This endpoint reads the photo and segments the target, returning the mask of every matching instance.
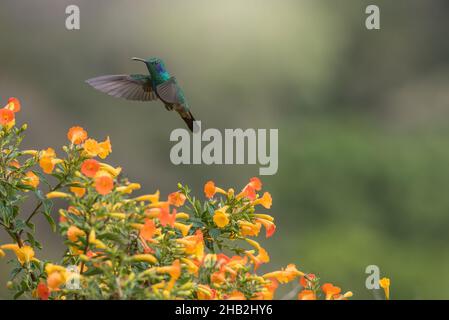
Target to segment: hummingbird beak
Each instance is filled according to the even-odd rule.
[[[136,61],[147,62],[145,60],[140,58],[134,57],[130,59],[132,59],[132,60]]]

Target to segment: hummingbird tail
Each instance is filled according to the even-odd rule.
[[[195,132],[198,130],[198,126],[196,125],[195,124],[195,119],[190,111],[186,112],[188,113],[180,113],[181,116],[183,120],[184,120],[191,132]]]

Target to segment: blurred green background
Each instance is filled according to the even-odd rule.
[[[125,173],[131,180],[141,182],[149,192],[159,188],[164,193],[175,191],[177,181],[188,184],[201,196],[204,181],[212,179],[222,186],[239,188],[252,176],[258,175],[258,166],[173,166],[169,159],[169,134],[174,128],[185,126],[178,117],[166,111],[160,103],[139,103],[113,99],[90,88],[83,81],[88,78],[106,74],[147,72],[142,64],[131,61],[130,57],[161,56],[185,90],[194,114],[208,128],[279,128],[279,170],[277,175],[262,177],[266,189],[273,193],[274,203],[271,212],[276,218],[279,232],[263,244],[271,253],[272,262],[261,271],[278,268],[292,261],[302,270],[316,273],[324,280],[353,291],[357,299],[373,299],[380,295],[365,288],[365,268],[370,264],[379,265],[382,275],[392,278],[391,296],[395,299],[449,299],[449,122],[449,44],[447,40],[449,3],[443,0],[349,1],[301,0],[155,1],[1,0],[0,8],[0,105],[10,96],[20,97],[23,110],[18,117],[18,123],[29,123],[26,147],[58,147],[65,143],[67,128],[80,124],[96,139],[111,137],[114,150],[108,161],[125,168]],[[38,257],[58,259],[63,253],[60,235],[53,234],[43,218],[39,217],[38,232],[45,248]],[[381,31],[368,31],[365,27],[365,6],[375,3],[381,8]],[[65,29],[65,7],[70,4],[78,4],[81,11],[81,30],[72,32]],[[9,273],[5,258],[0,263],[0,298],[11,298],[4,286]],[[10,241],[1,230],[0,242]]]

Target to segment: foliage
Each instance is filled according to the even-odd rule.
[[[19,149],[27,126],[15,127],[15,114],[20,111],[20,101],[11,97],[6,107],[0,110],[0,224],[12,239],[12,243],[0,245],[0,258],[10,249],[17,258],[11,260],[13,268],[8,286],[17,298],[24,295],[42,299],[273,299],[277,286],[298,279],[299,299],[345,299],[352,296],[352,292],[342,293],[341,289],[329,283],[320,286],[318,277],[299,271],[293,263],[281,270],[260,275],[256,272],[260,265],[270,261],[269,255],[255,239],[263,227],[267,238],[272,236],[276,229],[273,216],[258,212],[260,206],[268,210],[273,202],[269,192],[261,194],[262,182],[254,176],[239,193],[232,189],[225,190],[208,181],[204,187],[205,201],[195,198],[187,185],[178,184],[178,190],[161,199],[159,192],[137,196],[132,195],[141,186],[123,177],[121,169],[102,162],[112,150],[109,137],[101,143],[89,137],[82,127],[72,127],[67,134],[69,144],[62,148],[64,156],[59,158],[52,148],[40,151]],[[51,217],[53,199],[65,199],[68,208],[59,210],[59,231],[64,237],[67,249],[60,262],[42,261],[35,257],[35,251],[42,248],[36,237],[33,217],[43,213],[54,231],[57,227]],[[38,203],[25,220],[20,218],[23,202],[32,194]],[[56,182],[52,187],[48,181],[50,175]],[[44,193],[42,186],[49,190]]]

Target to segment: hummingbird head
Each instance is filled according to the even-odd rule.
[[[133,57],[132,60],[136,61],[140,61],[145,63],[150,73],[167,74],[168,77],[168,75],[164,63],[162,59],[156,57],[152,57],[146,60],[141,58]]]

